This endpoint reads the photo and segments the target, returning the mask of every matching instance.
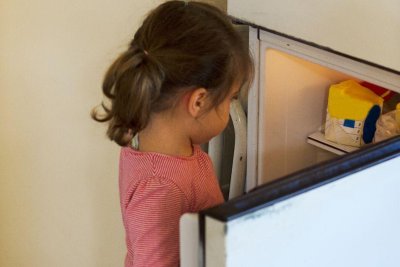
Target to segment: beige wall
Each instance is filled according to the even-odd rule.
[[[118,147],[105,139],[104,127],[92,121],[89,116],[90,109],[101,101],[100,85],[103,73],[114,57],[130,39],[140,20],[147,11],[161,1],[60,0],[56,1],[46,0],[1,0],[0,5],[0,207],[0,267],[29,266],[49,267],[54,266],[97,266],[122,266],[124,253],[124,240],[118,200],[118,183],[117,179]]]
[[[200,2],[205,2],[216,6],[220,8],[222,10],[226,11],[227,9],[227,0],[203,0]]]

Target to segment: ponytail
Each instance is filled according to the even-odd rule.
[[[108,70],[105,76],[102,87],[104,95],[111,100],[111,108],[108,108],[103,102],[101,105],[106,113],[101,117],[96,109],[92,111],[91,115],[94,120],[101,122],[109,121],[107,136],[112,140],[122,146],[127,145],[131,140],[135,134],[145,128],[148,123],[152,109],[152,105],[159,97],[161,93],[161,87],[165,76],[161,66],[144,50],[133,44],[128,50],[118,57]]]

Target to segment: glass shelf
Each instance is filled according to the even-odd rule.
[[[308,143],[338,155],[343,155],[356,150],[359,149],[356,147],[348,146],[335,143],[326,139],[325,138],[324,134],[319,131],[313,133],[308,136],[307,141]]]

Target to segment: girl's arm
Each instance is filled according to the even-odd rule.
[[[152,178],[144,180],[135,191],[126,211],[126,223],[128,231],[127,236],[128,250],[131,250],[133,257],[133,266],[150,266],[154,267],[169,266],[179,266],[179,220],[181,215],[189,210],[189,204],[183,192],[173,183],[164,179]]]

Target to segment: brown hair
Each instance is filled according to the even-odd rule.
[[[209,92],[213,106],[218,106],[227,96],[234,83],[238,82],[243,85],[252,75],[252,61],[246,45],[225,14],[218,9],[206,3],[178,1],[168,1],[150,12],[136,33],[127,50],[118,57],[108,70],[105,76],[102,89],[105,96],[111,100],[111,107],[102,104],[106,114],[101,117],[95,108],[92,112],[92,118],[100,122],[110,121],[107,134],[110,139],[123,146],[130,142],[126,137],[127,133],[133,135],[145,128],[149,120],[151,113],[163,111],[173,106],[178,93],[200,87],[206,88]]]

